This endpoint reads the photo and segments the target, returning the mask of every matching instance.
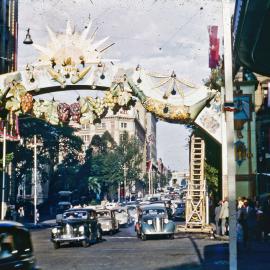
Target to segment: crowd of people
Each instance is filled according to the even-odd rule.
[[[244,243],[242,244],[247,247],[252,240],[256,240],[261,241],[261,240],[268,241],[268,235],[270,232],[270,197],[260,201],[255,199],[255,200],[243,197],[239,197],[237,201],[237,236],[238,242]],[[228,235],[229,231],[229,207],[228,200],[226,197],[223,201],[219,201],[217,206],[215,208],[215,215],[216,235]]]

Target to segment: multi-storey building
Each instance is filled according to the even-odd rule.
[[[0,3],[0,74],[11,72],[16,70],[17,66],[17,49],[18,27],[18,0],[2,0]]]
[[[151,152],[151,156],[154,161],[153,163],[156,164],[156,118],[149,113],[147,113],[140,102],[137,102],[135,106],[128,110],[121,109],[117,114],[109,113],[105,118],[101,119],[101,122],[96,124],[87,124],[81,125],[73,123],[72,124],[73,127],[77,128],[77,135],[81,137],[84,143],[84,150],[86,150],[91,142],[93,135],[102,135],[106,130],[110,133],[116,143],[119,144],[124,133],[127,132],[131,136],[135,136],[139,140],[141,147],[141,152],[143,156],[142,169],[144,174],[146,170],[146,146],[147,138],[152,138],[150,146]]]

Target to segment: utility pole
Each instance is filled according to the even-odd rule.
[[[227,156],[221,157],[227,160],[228,183],[229,207],[229,260],[230,270],[237,270],[237,249],[236,226],[236,194],[235,171],[234,144],[234,114],[233,110],[226,110],[226,123],[227,145]],[[225,85],[225,105],[229,104],[233,107],[233,88],[232,65],[232,53],[231,30],[231,5],[235,2],[231,0],[222,0],[223,16],[224,42],[224,63]]]
[[[41,146],[43,144],[39,143],[38,145],[37,141],[37,137],[38,136],[34,135],[34,144],[28,145],[31,147],[33,147],[34,151],[34,183],[34,223],[36,226],[37,222],[37,146]]]
[[[3,160],[2,177],[2,193],[1,210],[1,220],[4,220],[4,213],[5,197],[5,184],[6,168],[6,126],[4,126],[3,143]]]

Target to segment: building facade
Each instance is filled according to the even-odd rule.
[[[17,66],[17,51],[18,29],[18,0],[2,0],[0,3],[0,61],[0,74],[11,72],[16,70]]]
[[[137,102],[136,105],[128,110],[121,109],[117,114],[109,113],[106,117],[102,118],[100,123],[92,124],[84,124],[82,125],[74,123],[70,124],[77,129],[75,134],[80,137],[81,137],[84,143],[84,151],[88,148],[94,135],[102,136],[106,130],[109,132],[116,143],[119,144],[124,133],[127,132],[131,136],[133,136],[139,140],[141,148],[141,152],[143,156],[142,169],[143,174],[146,172],[147,148],[146,146],[147,136],[151,135],[153,138],[151,145],[151,150],[152,156],[156,161],[156,120],[151,114],[147,113],[140,102]]]

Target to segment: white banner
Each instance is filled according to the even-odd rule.
[[[210,135],[217,141],[222,144],[222,139],[221,134],[222,130],[221,123],[221,102],[220,95],[219,93],[210,101],[210,105],[209,107],[205,106],[203,110],[200,112],[195,121],[196,124],[198,125]]]

